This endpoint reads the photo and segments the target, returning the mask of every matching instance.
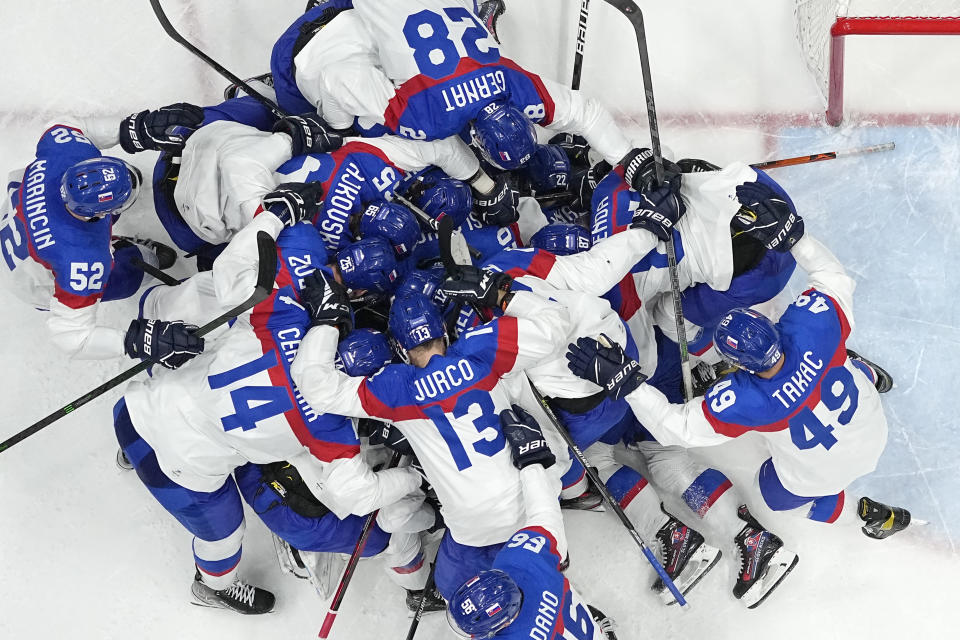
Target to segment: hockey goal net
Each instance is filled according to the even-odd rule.
[[[808,67],[815,77],[826,108],[826,121],[836,127],[843,120],[844,54],[845,37],[855,35],[889,36],[896,35],[960,35],[960,0],[795,0],[795,12],[797,36]]]

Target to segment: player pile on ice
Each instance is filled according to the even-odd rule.
[[[856,522],[869,537],[885,538],[910,524],[909,512],[843,493],[849,482],[873,470],[887,439],[880,394],[893,386],[887,372],[845,348],[853,326],[853,281],[825,246],[809,235],[789,196],[771,178],[739,162],[721,169],[699,159],[667,163],[667,181],[657,185],[650,150],[633,146],[601,104],[526,71],[504,56],[491,32],[503,3],[448,0],[315,0],[278,40],[266,75],[250,82],[294,116],[279,118],[233,86],[222,104],[201,108],[183,102],[117,120],[57,121],[40,137],[34,161],[11,177],[0,228],[7,286],[42,313],[54,342],[73,358],[142,358],[171,369],[130,385],[114,410],[119,462],[132,467],[155,499],[193,534],[196,602],[255,615],[273,609],[274,596],[237,576],[244,530],[242,497],[274,533],[282,564],[327,593],[336,554],[351,553],[367,514],[380,509],[363,555],[381,555],[388,577],[406,590],[408,608],[446,609],[451,627],[465,637],[614,638],[612,621],[580,597],[562,574],[570,561],[560,507],[600,510],[600,499],[528,387],[535,384],[684,595],[720,560],[719,546],[734,542],[739,566],[732,594],[750,608],[761,603],[799,560],[746,509],[747,497],[824,522]],[[143,238],[113,236],[112,224],[135,200],[144,178],[130,163],[99,151],[119,144],[126,153],[160,151],[152,179],[156,214],[180,252],[196,256],[197,274],[172,287],[151,278],[175,263],[177,250]],[[712,446],[755,431],[764,438],[770,453],[753,486],[739,487],[686,448]],[[684,314],[698,367],[699,396],[683,403],[665,246],[671,234],[677,243]],[[193,330],[248,297],[258,269],[256,234],[262,230],[277,240],[278,267],[271,297],[217,332],[200,339]],[[781,291],[798,263],[811,285],[775,322],[753,309]],[[97,320],[101,303],[137,299],[140,312],[125,331]],[[455,270],[444,269],[434,225],[444,216],[453,218]],[[424,540],[443,529],[430,590]],[[614,453],[627,445],[642,452],[644,471],[617,462]],[[405,454],[400,468],[379,468],[385,446]],[[666,513],[660,495],[680,496],[683,512]],[[659,578],[652,586],[666,604],[676,602]],[[553,133],[549,144],[537,144],[537,127]]]

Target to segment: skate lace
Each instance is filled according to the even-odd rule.
[[[250,585],[245,584],[240,580],[238,580],[226,590],[222,592],[224,595],[248,606],[252,607],[255,596],[256,588]]]
[[[598,626],[601,631],[606,634],[616,631],[618,627],[614,620],[608,617],[601,620],[597,621]]]

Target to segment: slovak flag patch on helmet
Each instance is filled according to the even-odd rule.
[[[734,338],[730,336],[726,336],[725,340],[728,346],[735,349],[738,348],[738,341]]]
[[[488,617],[492,617],[496,615],[502,611],[502,607],[499,603],[495,603],[484,610]]]
[[[112,192],[106,192],[98,194],[98,202],[102,203],[112,201],[114,198]]]
[[[511,161],[511,157],[509,153],[505,151],[500,151],[498,155],[499,155],[500,159],[505,162],[509,162]]]

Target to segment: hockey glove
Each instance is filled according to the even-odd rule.
[[[483,224],[493,226],[507,226],[519,220],[516,195],[508,182],[508,173],[502,173],[495,178],[495,185],[490,194],[475,193],[474,202],[478,217]]]
[[[572,188],[577,195],[577,197],[570,207],[577,211],[584,211],[588,212],[592,211],[591,203],[594,191],[598,185],[609,173],[612,169],[611,165],[602,159],[601,161],[584,171],[575,172],[571,178]]]
[[[503,410],[499,416],[502,430],[510,445],[514,466],[521,470],[526,467],[533,464],[541,464],[544,468],[548,468],[556,462],[555,456],[551,451],[544,437],[540,426],[534,418],[518,405],[512,405],[512,409]]]
[[[204,351],[204,339],[195,335],[196,326],[185,324],[181,321],[165,321],[157,320],[135,319],[130,324],[124,338],[124,351],[129,357],[158,363],[169,369],[176,369]]]
[[[310,326],[333,326],[339,328],[341,340],[353,329],[353,316],[347,292],[343,285],[320,269],[318,269],[303,279],[303,285],[300,292],[300,301],[309,311],[311,318]]]
[[[369,440],[370,445],[383,445],[388,448],[403,455],[413,455],[413,451],[405,436],[393,424],[378,422],[375,427],[371,429]]]
[[[683,216],[686,210],[682,197],[675,193],[670,185],[665,185],[654,191],[639,193],[638,209],[634,212],[630,228],[642,228],[654,234],[659,239],[665,242],[669,240],[676,224]]]
[[[264,196],[262,202],[263,208],[273,214],[286,226],[292,226],[305,219],[311,219],[318,215],[323,202],[323,189],[321,184],[316,182],[308,183],[298,183],[292,182],[278,185],[274,190]]]
[[[552,137],[547,144],[560,146],[569,158],[571,165],[571,170],[575,172],[581,170],[589,169],[591,165],[589,157],[590,145],[584,137],[578,135],[567,133],[561,133]]]
[[[311,153],[327,153],[339,149],[343,144],[343,138],[337,131],[333,129],[316,113],[307,113],[297,116],[287,116],[277,121],[272,128],[274,134],[278,132],[287,134],[292,140],[291,149],[294,157]]]
[[[498,44],[500,43],[497,31],[497,23],[499,16],[506,12],[506,6],[504,0],[483,0],[479,5],[478,14],[489,32],[491,33]]]
[[[789,251],[804,234],[804,223],[802,218],[782,196],[778,191],[767,185],[758,181],[739,185],[736,189],[736,195],[742,206],[731,222],[731,227],[734,231],[744,233],[762,242],[767,249],[783,252]]]
[[[509,293],[513,278],[504,273],[480,269],[471,265],[459,267],[456,274],[445,281],[441,288],[444,294],[450,299],[485,308],[497,307],[500,291]]]
[[[620,345],[609,340],[605,335],[601,334],[601,338],[608,346],[604,346],[595,339],[583,337],[579,338],[576,344],[569,344],[566,356],[568,367],[575,375],[592,382],[603,388],[607,396],[617,400],[625,397],[648,378],[641,371],[638,363],[627,356]]]
[[[653,190],[661,186],[656,177],[656,168],[652,150],[647,148],[634,148],[621,160],[620,165],[624,171],[624,178],[628,185],[636,191],[641,192]],[[664,177],[663,182],[669,184],[677,194],[680,190],[682,178],[682,171],[678,165],[666,159],[662,159],[663,163]]]
[[[191,132],[182,129],[194,130],[200,127],[204,118],[203,108],[187,103],[177,103],[152,111],[147,110],[132,114],[120,122],[119,139],[122,149],[130,154],[146,150],[156,150],[176,153],[182,150],[186,139]]]

